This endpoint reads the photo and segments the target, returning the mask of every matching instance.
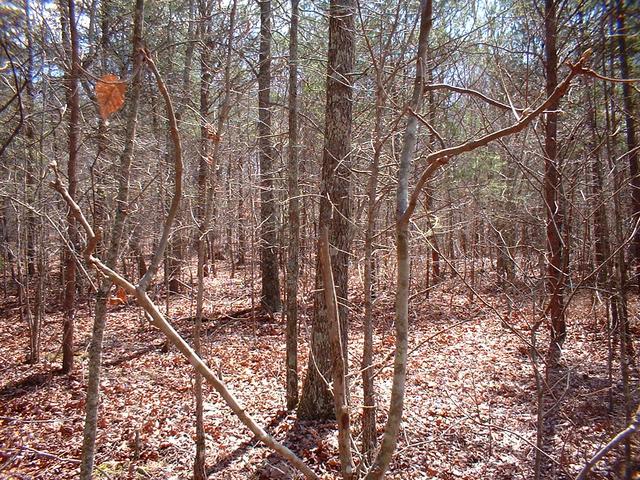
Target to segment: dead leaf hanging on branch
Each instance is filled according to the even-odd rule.
[[[100,78],[96,84],[95,91],[101,117],[105,120],[112,114],[120,109],[124,103],[124,97],[126,90],[126,84],[113,74],[107,74]]]
[[[220,135],[218,135],[215,129],[212,125],[208,124],[205,127],[205,129],[207,134],[207,138],[215,143],[219,143],[221,139]]]
[[[124,289],[120,286],[116,288],[115,296],[111,296],[108,300],[109,306],[119,306],[127,304],[127,295]]]

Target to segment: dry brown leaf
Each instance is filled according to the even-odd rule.
[[[215,143],[219,143],[221,139],[220,135],[218,135],[215,129],[212,125],[208,124],[205,127],[207,135],[207,138]]]
[[[114,306],[125,305],[127,302],[127,296],[125,291],[122,287],[118,287],[116,290],[115,296],[110,297],[108,302],[110,306]]]
[[[96,96],[99,107],[101,117],[106,120],[109,116],[120,109],[124,103],[124,97],[126,90],[126,83],[122,81],[116,76],[112,74],[106,74],[97,83],[95,89]]]

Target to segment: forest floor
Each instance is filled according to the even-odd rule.
[[[532,479],[536,435],[536,387],[529,351],[531,305],[518,305],[509,312],[495,283],[486,277],[481,292],[484,302],[469,297],[465,288],[453,279],[442,282],[427,296],[418,294],[411,305],[411,328],[405,416],[398,447],[388,479]],[[98,479],[132,478],[189,479],[194,451],[193,370],[175,349],[162,353],[163,336],[145,322],[135,305],[111,309],[105,334],[101,402],[96,462]],[[82,436],[87,353],[92,323],[88,304],[78,309],[76,323],[76,369],[72,376],[57,375],[61,356],[61,312],[52,307],[43,330],[41,363],[29,366],[24,360],[28,347],[28,330],[19,318],[15,297],[7,297],[0,305],[0,479],[76,479]],[[296,421],[295,413],[285,411],[285,325],[279,314],[273,317],[251,309],[251,283],[243,273],[231,279],[226,271],[207,279],[204,355],[253,417],[273,435],[309,462],[325,478],[336,478],[339,470],[334,425]],[[608,409],[607,339],[604,310],[593,306],[590,296],[575,296],[568,312],[569,332],[561,362],[563,387],[553,440],[555,478],[573,478],[588,459],[624,425],[621,384],[617,356],[613,368],[613,412]],[[205,426],[207,438],[207,464],[210,479],[299,479],[290,468],[254,439],[213,390],[205,385]],[[354,406],[353,424],[358,428],[362,386],[357,370],[362,347],[362,299],[354,298],[350,336],[351,399]],[[393,290],[378,295],[375,310],[376,361],[382,361],[393,351]],[[170,317],[178,330],[188,339],[193,325],[194,303],[188,296],[171,298]],[[392,377],[391,364],[386,362],[375,379],[379,398],[378,427],[382,433]],[[301,379],[306,366],[312,298],[308,291],[301,310]],[[591,478],[618,479],[621,453],[619,449],[599,463]],[[632,387],[635,405],[638,401],[638,372],[634,367]],[[637,307],[633,301],[630,318],[637,322]],[[509,319],[511,328],[506,328],[497,313]],[[541,333],[540,346],[547,341]]]

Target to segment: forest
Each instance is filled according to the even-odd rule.
[[[640,5],[634,0],[4,0],[0,6],[0,479],[27,479],[383,479],[640,479],[640,132]]]

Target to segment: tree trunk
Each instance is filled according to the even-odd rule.
[[[212,203],[214,187],[211,175],[216,169],[218,162],[220,140],[230,108],[230,93],[231,89],[230,78],[231,54],[237,2],[234,0],[231,8],[226,62],[224,95],[219,109],[215,132],[207,120],[210,104],[209,95],[210,91],[212,54],[214,47],[211,36],[211,24],[209,20],[202,26],[201,78],[200,93],[200,156],[198,178],[198,202],[197,209],[198,227],[197,250],[198,259],[197,268],[198,282],[196,304],[196,319],[194,329],[194,350],[201,357],[201,342],[200,338],[203,316],[203,301],[206,254],[206,238],[211,221]],[[203,408],[202,375],[196,371],[194,389],[196,404],[196,454],[194,464],[194,480],[206,480],[205,438]],[[208,1],[199,14],[204,19],[210,19],[213,3]],[[213,142],[213,149],[209,148]]]
[[[378,480],[383,478],[388,468],[395,450],[402,420],[408,352],[408,314],[410,271],[409,242],[409,221],[411,212],[409,208],[409,179],[412,161],[417,141],[418,119],[414,113],[410,113],[407,122],[402,147],[398,177],[396,208],[397,290],[395,305],[396,317],[395,321],[396,347],[394,363],[394,371],[389,412],[381,445],[373,465],[365,480]],[[416,69],[416,73],[411,101],[411,112],[417,112],[422,104],[424,84],[426,72],[426,54],[432,22],[432,0],[422,0],[420,6],[420,23]]]
[[[271,0],[260,0],[261,21],[258,84],[258,141],[260,156],[260,177],[261,197],[260,216],[261,223],[260,234],[261,272],[262,278],[261,305],[271,312],[278,312],[281,307],[279,280],[277,238],[277,204],[274,195],[274,165],[276,154],[272,144],[271,133],[271,102],[270,98],[271,74]]]
[[[386,104],[386,95],[384,84],[385,57],[382,52],[377,62],[376,74],[376,95],[375,114],[373,139],[374,149],[370,170],[370,176],[367,188],[367,224],[365,233],[364,256],[364,322],[363,331],[364,337],[361,367],[363,386],[362,440],[363,455],[367,463],[372,463],[377,443],[376,416],[376,404],[373,365],[373,310],[375,267],[376,263],[373,246],[378,212],[377,197],[380,158],[385,141],[390,137],[383,132],[383,117]],[[372,50],[372,63],[376,63]]]
[[[429,296],[429,291],[431,286],[436,284],[441,280],[440,255],[436,233],[437,219],[434,221],[432,213],[434,206],[436,187],[433,181],[427,187],[427,191],[425,197],[425,208],[427,215],[427,225],[430,233],[429,238],[430,243],[428,248],[431,252],[431,265],[432,275],[427,265],[427,291],[426,295]],[[434,90],[430,89],[427,95],[428,117],[430,125],[435,125],[436,119],[436,106]],[[430,60],[431,49],[427,48],[427,55],[428,81],[432,84],[434,81],[433,66]],[[437,138],[436,132],[431,132],[429,139],[430,146],[435,149]]]
[[[109,248],[107,252],[107,266],[111,268],[115,267],[120,251],[121,242],[127,211],[129,188],[129,177],[134,150],[134,142],[136,134],[138,108],[140,96],[142,75],[142,30],[144,11],[144,0],[136,0],[134,20],[133,45],[132,52],[133,57],[131,94],[129,98],[130,103],[127,121],[125,145],[120,160],[119,174],[120,173],[115,216],[113,223]],[[80,480],[90,480],[93,472],[98,414],[100,375],[102,351],[102,343],[105,325],[107,301],[112,282],[107,278],[102,278],[96,297],[95,316],[91,341],[89,346],[88,379],[80,475]]]
[[[561,374],[559,363],[561,349],[566,337],[566,326],[564,296],[565,277],[567,268],[563,243],[563,236],[565,232],[564,204],[562,196],[562,180],[560,170],[561,161],[558,155],[558,113],[560,98],[550,105],[545,117],[544,154],[544,200],[546,215],[546,239],[547,247],[546,282],[549,299],[546,312],[550,320],[550,343],[546,358],[545,371],[546,381],[539,395],[537,443],[541,448],[536,450],[535,463],[535,479],[552,477],[554,467],[549,460],[557,422],[556,413],[559,407],[556,394]],[[558,87],[558,58],[556,46],[557,34],[557,7],[556,0],[545,0],[544,19],[544,65],[546,80],[546,92],[549,97]]]
[[[378,86],[376,90],[376,116],[374,128],[374,152],[371,164],[369,182],[367,188],[368,201],[367,210],[367,225],[365,233],[364,272],[364,336],[363,351],[361,367],[363,386],[362,440],[363,448],[363,453],[368,462],[372,462],[377,442],[376,421],[376,407],[373,365],[373,288],[374,272],[373,241],[378,210],[376,202],[380,155],[382,149],[381,134],[384,99],[384,93],[380,77],[378,79]]]
[[[298,133],[298,93],[297,88],[298,66],[298,42],[299,0],[291,0],[291,20],[289,46],[289,114],[288,118],[289,136],[289,154],[287,167],[289,207],[288,214],[289,240],[287,262],[287,294],[286,317],[287,321],[286,334],[286,403],[289,410],[295,409],[298,403],[298,371],[297,352],[298,318],[297,312],[298,308],[299,253],[300,243],[300,217],[298,171],[299,152]]]
[[[66,19],[69,35],[63,34],[69,41],[64,43],[70,53],[71,61],[71,66],[67,74],[67,107],[69,111],[68,163],[67,168],[68,188],[71,198],[75,199],[78,181],[77,176],[77,157],[79,141],[79,115],[80,111],[79,98],[79,51],[76,14],[74,0],[69,0],[66,9],[62,4],[61,13]],[[63,325],[63,348],[62,373],[70,373],[73,368],[74,354],[73,350],[76,280],[76,273],[75,252],[67,250],[65,254],[64,276]],[[75,249],[78,239],[75,217],[70,210],[67,215],[69,248]]]
[[[324,288],[323,293],[327,309],[327,321],[329,325],[329,335],[332,351],[333,362],[332,374],[335,410],[338,427],[338,447],[341,470],[343,480],[352,480],[354,471],[353,458],[351,450],[350,418],[348,400],[348,385],[346,376],[347,368],[343,354],[343,347],[341,343],[341,337],[337,298],[332,271],[330,249],[328,237],[328,225],[324,224],[321,229],[319,244],[319,254],[322,271]]]
[[[626,130],[626,142],[629,165],[631,192],[631,217],[635,227],[640,219],[640,182],[639,159],[637,148],[635,110],[633,99],[632,85],[626,82],[622,84],[624,115]],[[625,26],[625,9],[624,0],[616,0],[616,34],[618,41],[618,48],[620,67],[620,74],[622,79],[632,78],[629,65],[626,39],[627,33]],[[640,272],[640,229],[636,227],[631,244],[631,273],[637,277]],[[640,283],[640,277],[634,279],[633,283]]]
[[[209,95],[211,76],[211,21],[212,1],[200,2],[200,16],[203,20],[200,26],[201,51],[200,59],[200,155],[197,181],[198,193],[196,211],[198,221],[197,240],[197,274],[196,317],[193,332],[193,340],[194,350],[198,356],[202,356],[201,345],[201,333],[203,314],[204,277],[204,269],[206,258],[206,236],[208,232],[210,204],[209,199],[212,188],[209,179],[209,143],[208,116],[210,104]],[[196,371],[194,381],[195,413],[195,421],[196,433],[195,444],[196,448],[193,471],[194,480],[206,480],[206,441],[204,429],[204,414],[202,385],[203,381],[201,374]]]
[[[556,351],[561,348],[566,336],[566,327],[564,301],[565,268],[563,262],[563,253],[562,238],[565,226],[560,167],[557,144],[559,99],[550,106],[546,114],[544,145],[544,199],[546,214],[546,228],[548,257],[547,262],[547,284],[550,297],[547,309],[551,323],[551,348]],[[551,96],[558,84],[557,72],[558,68],[558,60],[556,47],[557,31],[557,8],[555,0],[545,0],[544,24],[545,40],[544,63],[546,79],[546,96]]]
[[[35,211],[28,207],[25,212],[24,241],[26,261],[24,269],[20,270],[24,276],[19,275],[20,284],[18,288],[23,295],[21,304],[24,317],[27,321],[30,335],[29,339],[30,349],[28,356],[29,363],[34,364],[39,362],[42,319],[39,315],[39,308],[31,309],[30,288],[31,281],[33,278],[38,286],[40,272],[36,265],[39,255],[36,248],[36,239],[38,232]],[[35,205],[38,197],[38,186],[35,180],[41,175],[38,171],[38,156],[35,150],[36,142],[34,128],[35,100],[34,81],[34,56],[30,8],[30,2],[26,0],[25,5],[25,14],[27,53],[27,72],[25,82],[26,92],[25,109],[30,115],[24,122],[24,131],[26,138],[26,159],[24,167],[25,172],[23,189],[25,205]],[[34,308],[38,301],[36,297]],[[17,82],[15,88],[19,88]],[[18,231],[22,230],[18,226]]]
[[[351,77],[355,55],[354,12],[355,1],[351,0],[332,0],[330,4],[328,59],[325,120],[325,139],[323,157],[319,225],[330,225],[329,240],[335,251],[332,260],[333,274],[338,300],[344,362],[347,366],[347,335],[348,331],[347,312],[348,269],[350,246],[350,187],[352,100]],[[334,401],[325,381],[331,374],[331,353],[326,306],[322,293],[322,263],[316,262],[316,295],[311,337],[311,349],[307,374],[303,387],[298,413],[300,419],[322,419],[335,418]]]

